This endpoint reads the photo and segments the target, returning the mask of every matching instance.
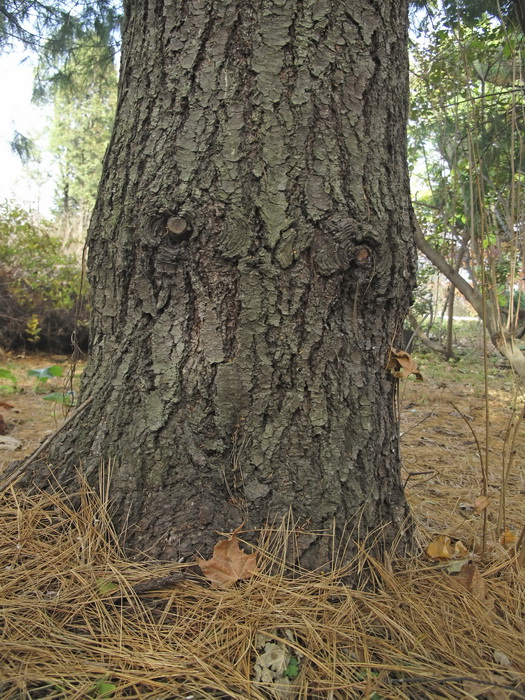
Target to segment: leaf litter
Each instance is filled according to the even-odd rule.
[[[242,525],[226,540],[222,540],[215,545],[212,558],[207,560],[197,557],[196,562],[204,575],[211,583],[212,588],[228,588],[238,581],[248,579],[259,573],[256,562],[257,556],[256,552],[248,554],[241,550],[237,535],[241,529]]]
[[[446,367],[444,377],[436,378],[425,368],[426,383],[404,382],[400,404],[403,434],[404,475],[423,553],[437,540],[444,556],[377,560],[363,546],[352,562],[334,561],[328,573],[290,570],[281,553],[294,545],[295,529],[290,520],[266,532],[253,552],[246,554],[236,532],[226,539],[234,556],[253,557],[234,562],[227,584],[197,576],[189,565],[130,561],[123,553],[98,495],[84,491],[79,508],[73,508],[63,494],[27,495],[11,489],[0,500],[0,587],[2,643],[0,650],[0,697],[8,699],[109,697],[166,700],[182,698],[265,699],[430,698],[525,698],[525,573],[514,555],[523,521],[524,466],[518,461],[508,480],[505,528],[495,531],[502,441],[510,415],[509,392],[499,377],[491,381],[491,429],[495,437],[490,447],[489,490],[487,501],[480,499],[479,456],[459,414],[449,408],[451,399],[481,433],[483,401],[477,380],[458,382],[460,369]],[[492,535],[486,557],[479,554],[480,521],[487,512]],[[173,579],[192,571],[183,581],[151,591],[151,581]],[[359,585],[350,589],[346,580],[360,571]],[[28,394],[9,396],[9,402],[29,402]],[[524,454],[524,439],[519,437],[516,454]]]
[[[482,568],[454,576],[420,558],[380,562],[363,547],[351,562],[333,562],[332,570],[308,572],[290,568],[281,553],[293,550],[296,529],[289,520],[266,532],[257,546],[258,571],[227,588],[214,588],[189,565],[130,561],[123,553],[99,497],[86,489],[77,508],[70,506],[63,494],[28,495],[14,490],[5,493],[0,504],[1,675],[0,696],[6,700],[25,698],[86,698],[98,687],[110,688],[112,698],[209,698],[262,699],[433,698],[489,697],[467,691],[464,683],[505,692],[508,698],[525,696],[525,651],[524,642],[525,573],[515,569],[509,556]],[[168,588],[138,593],[141,584],[177,571],[189,576]],[[351,588],[346,581],[360,572],[360,584]]]

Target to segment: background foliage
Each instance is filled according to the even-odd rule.
[[[434,251],[431,260],[449,280],[448,313],[453,316],[455,286],[465,295],[477,314],[485,319],[489,332],[498,349],[505,353],[505,344],[512,346],[508,358],[512,363],[520,357],[517,350],[513,355],[512,342],[524,334],[523,295],[524,228],[523,205],[524,163],[523,138],[524,116],[523,36],[516,19],[514,3],[506,3],[500,7],[490,2],[477,4],[444,2],[432,4],[431,12],[417,15],[411,48],[412,66],[412,105],[409,129],[409,151],[413,174],[413,195],[416,214],[427,244]]]
[[[25,210],[11,203],[6,202],[0,205],[0,317],[2,321],[0,333],[0,346],[7,348],[18,348],[32,345],[56,351],[66,349],[71,350],[70,337],[75,327],[75,314],[81,327],[85,327],[87,311],[84,305],[78,302],[81,283],[81,266],[77,258],[65,249],[62,239],[54,234],[54,226],[49,222],[41,221],[35,222]]]

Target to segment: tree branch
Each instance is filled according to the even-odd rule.
[[[408,315],[408,319],[416,337],[426,346],[433,351],[444,355],[448,357],[448,350],[441,344],[432,340],[422,329],[418,322],[416,317],[413,312],[410,311]]]
[[[525,34],[525,0],[514,0],[514,3],[513,3],[516,16],[522,33]]]
[[[466,299],[472,306],[480,318],[484,317],[483,301],[481,296],[445,259],[440,253],[431,246],[425,238],[420,227],[419,223],[415,217],[415,235],[416,243],[418,248],[442,274],[444,274],[447,278]]]

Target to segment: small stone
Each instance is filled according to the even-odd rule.
[[[0,436],[0,450],[15,451],[22,447],[22,442],[12,437],[8,436]]]

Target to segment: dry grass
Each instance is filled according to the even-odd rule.
[[[104,505],[94,493],[83,492],[79,509],[70,508],[64,496],[43,494],[33,498],[11,490],[0,502],[0,593],[2,612],[0,695],[4,700],[28,698],[195,698],[254,698],[342,699],[355,698],[525,698],[525,572],[517,569],[510,554],[501,551],[481,566],[486,592],[468,591],[440,566],[419,560],[379,563],[364,552],[346,568],[335,565],[331,573],[290,571],[284,561],[284,553],[293,543],[294,532],[287,524],[267,534],[260,548],[261,574],[228,590],[214,590],[195,575],[165,589],[145,591],[153,579],[185,570],[185,566],[132,561],[123,555],[109,524]],[[260,633],[300,660],[298,677],[288,685],[254,680],[255,661],[260,655]],[[355,589],[344,585],[349,571],[362,582]]]

